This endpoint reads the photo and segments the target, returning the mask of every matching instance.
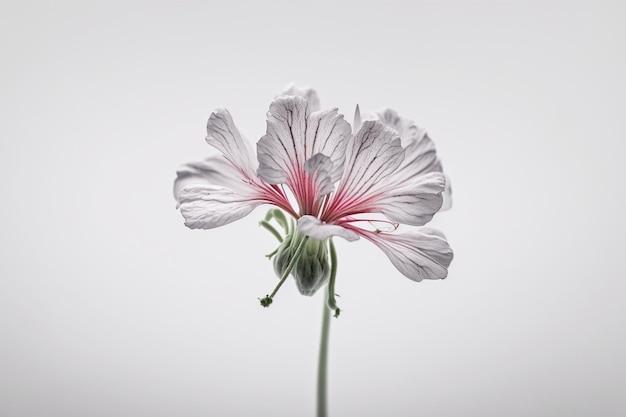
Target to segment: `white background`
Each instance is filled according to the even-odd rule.
[[[620,2],[334,2],[206,2],[2,2],[0,9],[0,214],[0,416],[312,416],[314,412],[315,371],[322,297],[302,298],[288,281],[269,310],[260,308],[257,299],[271,290],[277,281],[264,255],[274,249],[274,239],[256,224],[266,211],[260,208],[240,222],[211,231],[186,230],[171,194],[175,170],[181,163],[210,155],[203,128],[212,109],[227,106],[247,139],[256,142],[265,132],[265,112],[273,98],[289,81],[317,88],[324,107],[339,107],[349,121],[357,102],[366,111],[390,106],[429,130],[453,184],[454,209],[437,215],[432,225],[444,231],[456,253],[446,281],[415,283],[403,277],[377,248],[365,241],[338,243],[341,318],[331,323],[330,406],[331,416],[620,416],[626,413],[625,199],[626,13]]]

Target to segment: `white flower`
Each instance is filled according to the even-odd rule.
[[[206,142],[222,152],[223,156],[213,156],[201,162],[190,163],[178,170],[174,189],[186,226],[193,229],[209,229],[225,225],[244,217],[259,205],[268,204],[278,207],[296,220],[299,233],[321,241],[333,236],[340,236],[351,242],[362,237],[378,246],[402,274],[415,281],[445,278],[454,254],[442,233],[429,229],[401,232],[397,229],[398,223],[422,227],[442,208],[446,186],[446,180],[433,143],[424,130],[390,110],[375,113],[374,120],[361,121],[357,107],[354,130],[336,109],[320,110],[318,97],[314,90],[292,87],[271,103],[267,116],[267,133],[258,141],[256,156],[236,127],[229,112],[224,109],[215,110],[208,120]],[[376,214],[384,216],[383,222],[392,225],[391,230],[370,230],[363,227],[381,219]]]

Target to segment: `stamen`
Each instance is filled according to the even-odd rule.
[[[398,229],[399,225],[399,223],[390,221],[382,220],[369,220],[370,225],[375,228],[375,232],[377,233],[386,232],[392,232]],[[385,230],[379,229],[374,223],[374,222],[381,223],[385,223],[390,225],[392,229]]]
[[[259,221],[259,225],[263,227],[267,230],[278,239],[281,243],[283,242],[283,238],[277,230],[269,223],[265,220]]]
[[[399,223],[383,219],[366,219],[348,218],[340,222],[335,223],[339,225],[360,222],[367,222],[375,229],[374,231],[375,233],[388,232],[392,232],[398,229]],[[375,223],[380,223],[385,224],[390,226],[390,229],[383,230],[377,227]]]
[[[322,202],[321,200],[320,206],[316,215],[314,216],[320,219],[324,211],[325,210],[329,200],[329,196],[333,193],[331,193],[324,196]]]
[[[290,228],[287,220],[284,214],[281,210],[277,209],[273,209],[272,211],[272,215],[278,224],[282,227],[285,232],[285,233],[289,233]],[[268,220],[270,219],[265,219]]]
[[[271,260],[272,257],[279,251],[280,247],[280,246],[278,247],[273,251],[269,254],[265,255],[267,258]]]
[[[283,212],[280,209],[275,208],[268,210],[268,211],[264,219],[265,222],[269,222],[273,219],[280,225],[287,234],[289,233],[289,225],[287,220]]]
[[[270,295],[268,295],[262,299],[260,299],[260,303],[263,307],[267,307],[272,304],[273,298],[289,275],[291,271],[300,257],[305,248],[305,245],[309,238],[309,236],[305,236],[299,244],[295,252],[281,278],[278,284]]]
[[[337,269],[337,257],[332,238],[329,238],[329,247],[330,253],[331,269],[329,281],[327,287],[327,304],[328,308],[335,311],[334,317],[338,318],[340,314],[340,309],[336,304],[334,288],[335,288],[335,281]]]

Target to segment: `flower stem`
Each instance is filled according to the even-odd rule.
[[[317,387],[317,417],[327,417],[327,383],[328,347],[330,323],[330,311],[325,300],[323,308],[323,316],[321,334],[319,355],[318,364]]]
[[[339,317],[340,312],[340,308],[337,306],[335,298],[335,281],[337,269],[337,258],[335,249],[334,244],[332,238],[330,238],[329,243],[331,266],[331,271],[329,281],[327,287],[327,302],[328,308],[334,311],[334,316],[335,318]]]
[[[317,417],[327,417],[327,379],[328,357],[329,332],[330,328],[330,311],[334,311],[334,316],[338,317],[340,310],[336,305],[334,291],[334,287],[337,269],[337,257],[332,238],[329,238],[329,244],[331,263],[331,269],[329,281],[327,285],[327,298],[324,303],[323,311],[323,315],[318,364],[317,397]]]

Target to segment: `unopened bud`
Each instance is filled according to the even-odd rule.
[[[305,246],[296,260],[291,273],[295,280],[297,287],[301,294],[311,296],[319,289],[327,283],[330,275],[330,269],[327,245],[325,241],[309,238],[304,244]],[[279,247],[277,252],[273,260],[275,272],[279,278],[282,277],[296,252],[299,245],[305,237],[296,228],[291,234],[286,237]]]

